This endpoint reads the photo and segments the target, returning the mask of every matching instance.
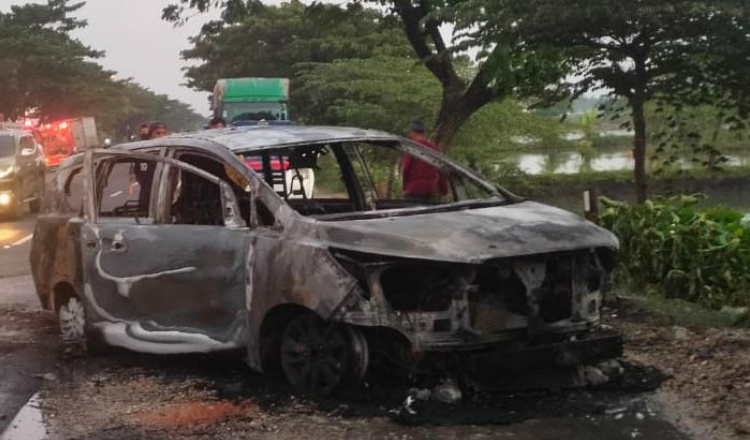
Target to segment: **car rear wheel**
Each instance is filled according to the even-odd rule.
[[[300,392],[316,396],[326,396],[331,394],[343,385],[354,384],[362,379],[367,369],[368,359],[367,339],[355,328],[339,323],[326,322],[313,313],[304,313],[293,319],[286,327],[281,341],[281,366],[288,381]]]
[[[63,343],[85,347],[87,353],[92,355],[105,354],[113,349],[106,344],[100,335],[87,332],[87,319],[84,304],[77,296],[70,296],[62,306],[58,309],[58,326],[61,338]]]
[[[86,324],[85,309],[82,302],[76,296],[71,296],[60,308],[58,312],[58,322],[60,334],[64,343],[83,343],[86,339]]]

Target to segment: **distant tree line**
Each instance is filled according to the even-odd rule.
[[[104,54],[85,45],[71,35],[73,31],[86,26],[86,22],[73,16],[85,3],[72,3],[68,0],[48,0],[47,4],[29,4],[11,7],[9,12],[0,14],[0,111],[6,119],[16,119],[24,116],[29,112],[51,119],[84,116],[96,116],[100,131],[105,135],[121,139],[126,138],[141,122],[156,119],[163,120],[174,130],[198,129],[203,118],[192,111],[188,105],[153,92],[128,79],[115,79],[115,73],[105,69],[97,62]]]

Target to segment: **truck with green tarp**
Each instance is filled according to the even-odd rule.
[[[232,78],[218,80],[213,95],[213,108],[214,116],[223,118],[230,124],[245,121],[285,121],[289,120],[288,104],[289,100],[289,80],[285,78]]]

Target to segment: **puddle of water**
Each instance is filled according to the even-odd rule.
[[[44,423],[41,408],[41,400],[38,393],[33,396],[19,412],[2,435],[0,435],[0,440],[44,440],[47,436],[48,432]]]
[[[153,429],[166,429],[184,426],[207,425],[213,424],[240,416],[250,416],[258,413],[259,408],[255,403],[245,402],[239,405],[226,401],[205,401],[203,402],[186,402],[170,404],[147,412],[136,414],[131,417],[131,422],[137,425]]]

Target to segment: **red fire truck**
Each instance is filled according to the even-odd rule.
[[[45,156],[45,161],[48,168],[57,167],[61,162],[74,153],[89,148],[93,148],[99,146],[99,142],[94,118],[88,117],[83,118],[67,119],[40,125],[33,131],[37,140],[42,146]]]

